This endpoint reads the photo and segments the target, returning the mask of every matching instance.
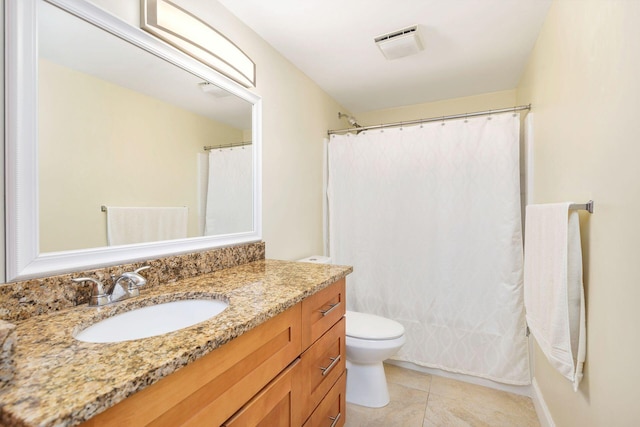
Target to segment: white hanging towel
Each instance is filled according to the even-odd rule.
[[[108,245],[112,246],[186,238],[187,234],[188,208],[184,207],[107,207],[107,235]]]
[[[526,311],[526,318],[529,328],[549,362],[565,377],[572,382],[574,391],[577,391],[581,379],[586,350],[586,336],[584,292],[582,276],[582,260],[578,212],[569,209],[571,202],[527,206],[526,213],[524,271],[524,300]]]

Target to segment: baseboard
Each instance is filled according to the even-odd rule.
[[[439,369],[420,366],[410,362],[389,359],[384,361],[386,363],[416,371],[447,378],[495,389],[525,396],[532,397],[532,390],[530,385],[519,386],[500,383],[490,380],[474,376],[450,372]]]
[[[532,388],[533,392],[531,397],[540,423],[541,427],[555,427],[555,424],[551,415],[548,407],[541,392],[535,377],[532,382]]]

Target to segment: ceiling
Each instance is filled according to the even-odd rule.
[[[228,9],[313,80],[338,102],[353,113],[377,110],[516,88],[552,0],[250,0],[218,0]],[[393,60],[385,59],[373,41],[376,36],[418,24],[425,50],[415,55]]]

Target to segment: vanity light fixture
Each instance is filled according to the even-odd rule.
[[[255,87],[255,63],[232,42],[209,25],[197,17],[168,0],[141,0],[141,28],[207,65],[245,87]]]
[[[420,36],[419,27],[415,25],[410,27],[405,28],[376,37],[373,39],[387,60],[391,60],[419,53],[424,48]]]

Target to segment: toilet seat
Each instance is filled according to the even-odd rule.
[[[370,314],[351,311],[346,311],[346,336],[354,338],[368,340],[389,340],[396,339],[404,335],[405,330],[402,324],[390,319]]]

